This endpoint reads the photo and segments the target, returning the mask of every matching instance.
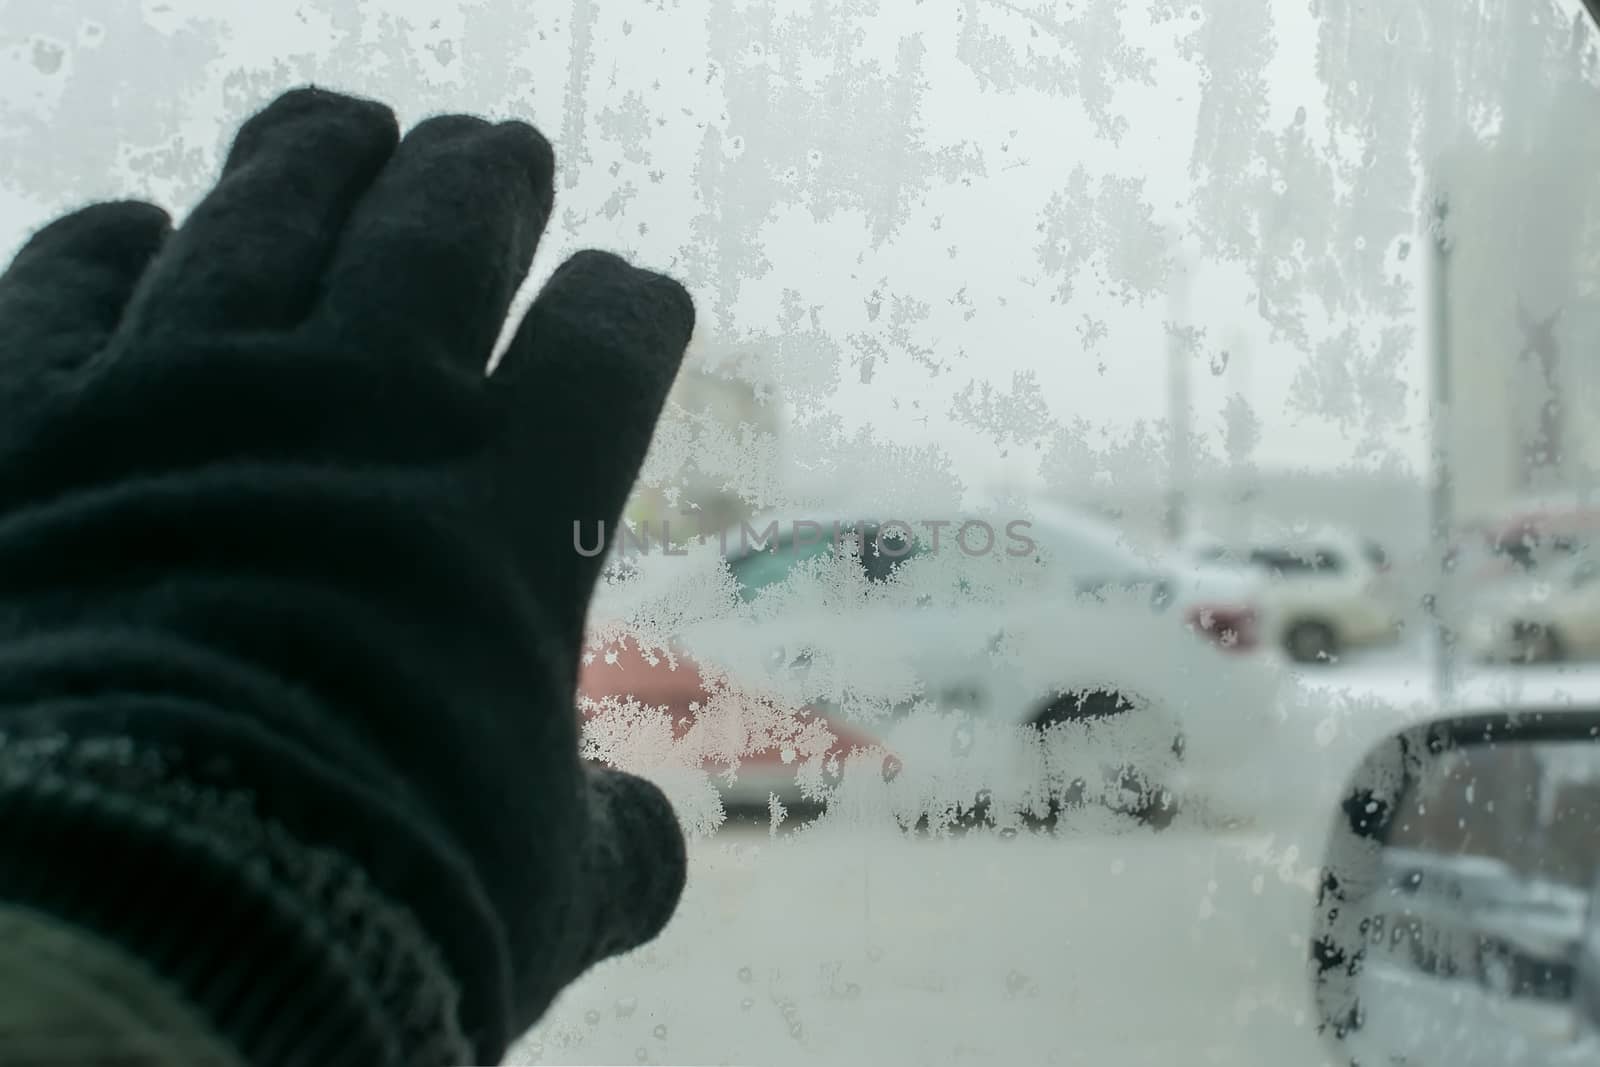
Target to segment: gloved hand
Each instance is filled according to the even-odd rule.
[[[141,951],[190,954],[189,971],[213,966],[196,929],[251,958],[244,984],[291,1000],[315,983],[274,972],[263,910],[246,924],[227,892],[181,894],[189,914],[170,915],[189,834],[214,858],[255,834],[287,842],[292,896],[315,900],[324,860],[415,919],[423,937],[412,962],[438,950],[475,1063],[493,1061],[585,967],[653,938],[672,913],[684,882],[684,843],[665,796],[643,781],[580,763],[574,694],[585,613],[602,561],[574,551],[573,522],[615,528],[693,327],[693,304],[679,284],[596,251],[573,256],[546,285],[491,374],[490,353],[552,208],[553,151],[531,126],[454,116],[426,120],[402,139],[387,107],[314,89],[288,93],[241,127],[218,184],[175,233],[162,210],[140,203],[102,203],[51,223],[28,242],[0,283],[0,857],[23,853],[72,870],[46,887],[0,872],[0,897],[47,900]],[[364,978],[371,1009],[410,1011],[390,974]],[[382,946],[345,940],[352,967],[383,970]],[[217,820],[198,796],[245,798],[250,813]],[[86,852],[94,842],[117,842],[120,875]],[[238,1028],[237,1007],[220,1000],[202,1006]],[[403,1033],[385,1054],[419,1062]]]

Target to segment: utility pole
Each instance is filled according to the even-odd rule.
[[[1179,236],[1174,238],[1175,260],[1168,292],[1166,324],[1169,446],[1169,481],[1166,506],[1166,533],[1170,543],[1177,544],[1189,530],[1189,495],[1192,480],[1190,375],[1192,352],[1187,329],[1189,288],[1192,283],[1190,265]]]
[[[1431,384],[1428,422],[1431,446],[1430,545],[1434,576],[1430,607],[1434,645],[1433,680],[1436,699],[1441,709],[1448,707],[1453,697],[1453,662],[1455,641],[1452,624],[1456,607],[1450,594],[1453,585],[1449,552],[1455,535],[1453,473],[1451,467],[1452,438],[1450,416],[1452,389],[1452,343],[1449,266],[1452,250],[1448,227],[1451,206],[1443,189],[1435,191],[1430,226]]]
[[[1229,441],[1230,483],[1230,513],[1232,544],[1241,547],[1248,541],[1255,509],[1255,473],[1252,453],[1256,446],[1253,398],[1253,363],[1250,339],[1237,324],[1227,335],[1227,361],[1222,372],[1236,385],[1224,407],[1225,413],[1233,410],[1236,402],[1250,421],[1248,429],[1229,425],[1226,430],[1230,436],[1241,432],[1246,439]]]

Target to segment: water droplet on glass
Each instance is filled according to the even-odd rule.
[[[637,1001],[635,997],[629,996],[618,999],[614,1006],[615,1013],[618,1018],[627,1018],[633,1015],[637,1006]]]
[[[34,65],[39,72],[49,75],[57,73],[62,68],[65,51],[61,46],[45,41],[34,41],[32,56]]]
[[[746,966],[740,968],[737,974],[738,980],[742,983],[750,983],[753,979],[753,972],[750,967]]]
[[[652,1032],[656,1039],[663,1040],[667,1037],[668,1029],[665,1024],[658,1024]]]
[[[740,1006],[741,1010],[748,1011],[754,1006],[754,998],[746,997],[740,1000]]]
[[[635,1049],[635,1057],[637,1062],[642,1063],[648,1062],[649,1058],[648,1050],[643,1047],[640,1047]]]
[[[601,1016],[598,1010],[591,1009],[585,1013],[585,1020],[591,1027],[599,1025]]]
[[[1305,107],[1301,106],[1296,109],[1294,120],[1295,125],[1300,126],[1306,123],[1308,115]]]
[[[790,1024],[789,1029],[790,1037],[796,1040],[800,1040],[803,1035],[803,1025],[797,1020]]]

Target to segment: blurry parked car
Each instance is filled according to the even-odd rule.
[[[1232,564],[1262,572],[1268,579],[1262,598],[1265,635],[1298,663],[1330,662],[1348,650],[1390,642],[1396,638],[1402,623],[1397,596],[1389,580],[1391,565],[1386,551],[1375,540],[1335,526],[1304,528],[1259,526],[1237,544],[1212,534],[1197,534],[1186,543],[1192,557],[1214,564]]]
[[[1158,607],[1170,607],[1185,624],[1224,650],[1242,653],[1255,651],[1260,645],[1261,602],[1268,589],[1264,578],[1238,567],[1156,548],[1136,546],[1116,525],[1094,514],[1051,503],[1038,503],[1032,509],[1029,534],[1040,546],[1040,560],[1054,580],[1064,582],[1079,593],[1092,593],[1101,587],[1148,587]]]
[[[1587,553],[1600,538],[1600,510],[1580,500],[1558,498],[1524,503],[1501,514],[1467,523],[1451,548],[1448,559],[1470,592],[1528,578],[1534,573]]]
[[[1497,662],[1545,663],[1571,659],[1600,659],[1600,559],[1581,554],[1551,565],[1517,582],[1488,590],[1477,598],[1467,637],[1471,653],[1480,661]]]
[[[730,678],[718,650],[717,609],[732,606],[716,596],[719,576],[734,563],[737,595],[746,602],[778,576],[761,573],[775,561],[791,564],[801,557],[739,550],[726,560],[714,542],[675,554],[612,554],[590,615],[604,634],[606,623],[621,623],[626,639],[605,635],[580,670],[579,693],[582,714],[591,721],[629,700],[666,716],[671,726],[670,743],[692,749],[700,769],[710,775],[726,809],[742,813],[767,808],[774,797],[788,809],[815,807],[815,787],[837,784],[846,763],[870,756],[885,781],[897,774],[899,762],[872,728],[828,711],[820,701],[785,704],[761,682],[765,669],[754,678]],[[639,636],[666,622],[655,643]],[[801,773],[807,760],[815,765],[814,782]],[[677,618],[666,604],[685,609]],[[696,591],[706,598],[696,611]]]
[[[751,531],[777,530],[770,543],[751,543],[743,530],[678,558],[642,558],[640,582],[623,582],[596,603],[595,619],[623,620],[609,634],[649,633],[662,613],[679,615],[670,632],[653,631],[663,649],[640,651],[632,640],[605,637],[579,679],[587,715],[603,714],[607,698],[669,709],[681,743],[694,744],[729,807],[805,804],[842,785],[849,772],[908,824],[951,795],[951,776],[997,815],[1051,815],[1063,805],[1098,795],[1117,811],[1158,822],[1185,804],[1245,819],[1259,807],[1253,793],[1273,777],[1251,761],[1269,761],[1281,675],[1272,663],[1251,655],[1253,609],[1221,594],[1254,589],[1254,581],[1139,554],[1088,518],[1060,513],[1032,517],[1026,536],[1038,551],[973,555],[953,548],[953,527],[938,550],[920,529],[911,537],[872,522],[841,521],[859,540],[800,537],[790,516],[765,516],[745,525]],[[780,737],[816,725],[835,736],[828,745],[792,743]]]

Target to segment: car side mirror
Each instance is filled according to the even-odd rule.
[[[1321,1030],[1347,1063],[1470,1066],[1600,1062],[1600,709],[1555,708],[1444,718],[1393,735],[1372,751],[1349,783],[1332,828],[1313,920],[1312,977]]]
[[[1574,1009],[1579,1036],[1600,1047],[1600,875],[1597,876],[1591,887],[1584,927],[1578,953]]]

